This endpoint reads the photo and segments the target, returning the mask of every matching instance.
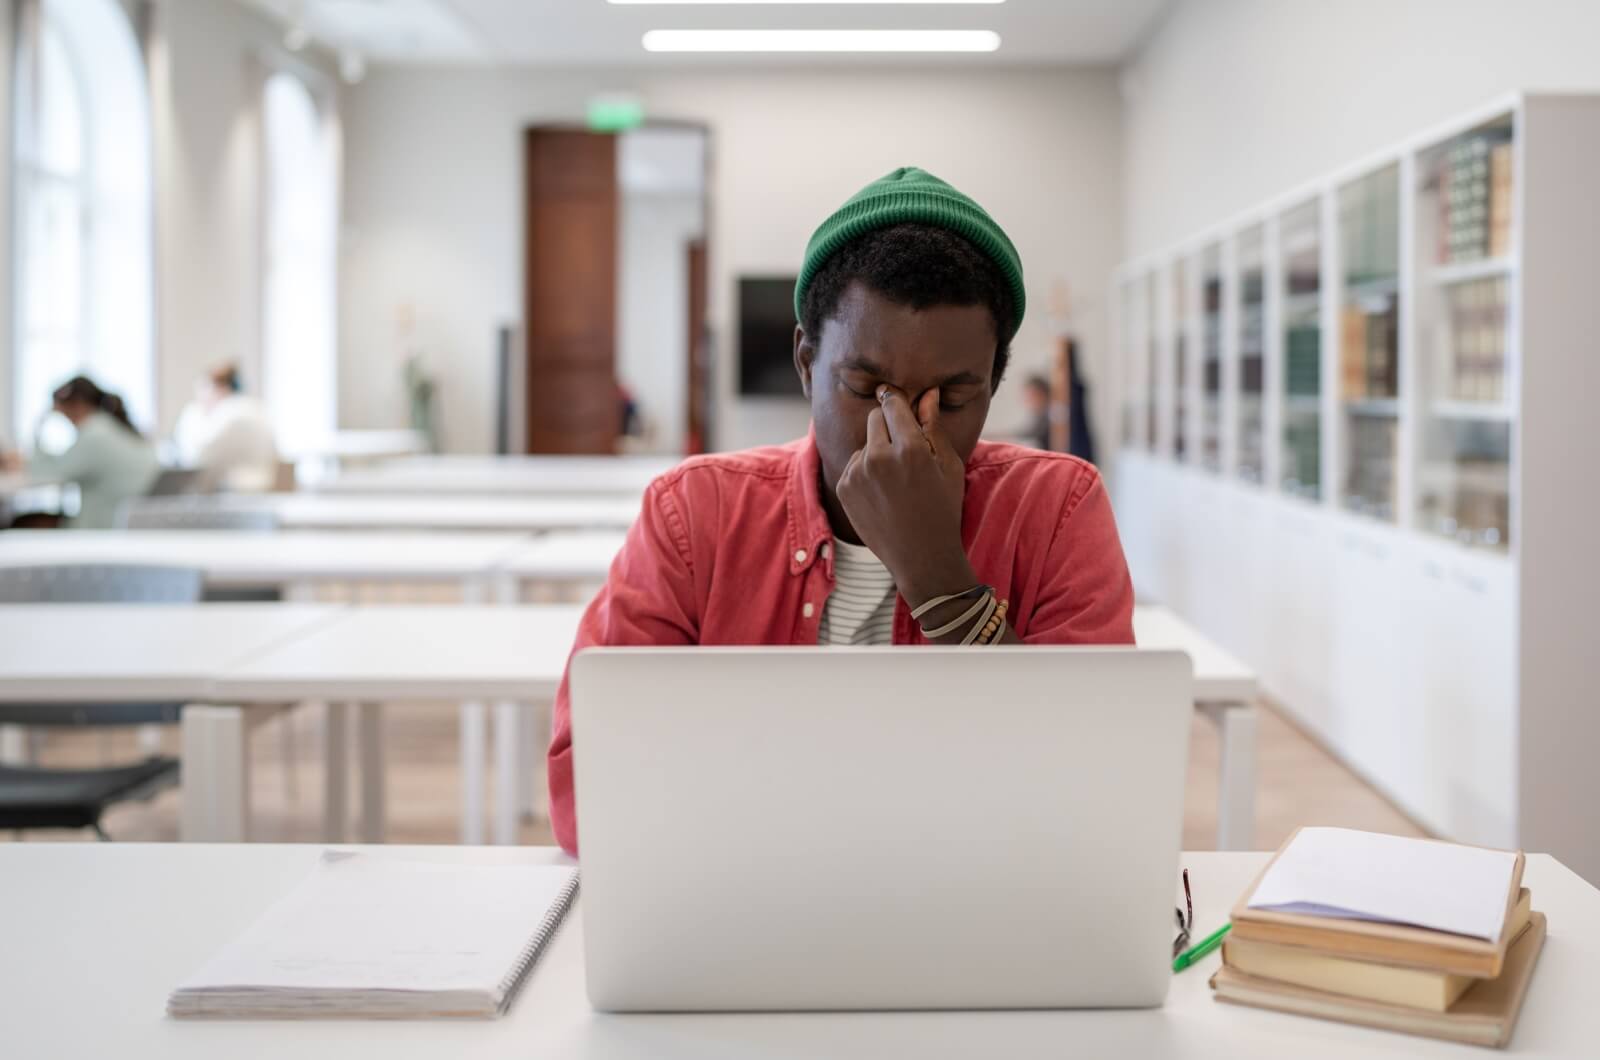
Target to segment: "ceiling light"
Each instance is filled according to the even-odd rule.
[[[643,48],[652,52],[993,52],[999,48],[999,34],[986,30],[721,30],[661,29],[646,32],[642,39]]]
[[[289,26],[284,35],[284,44],[287,49],[293,52],[298,52],[305,48],[309,42],[310,38],[309,32],[303,22],[297,20]]]
[[[827,4],[831,6],[846,4],[960,4],[972,5],[1005,3],[1005,0],[608,0],[612,5],[670,5],[681,6],[688,5],[739,4],[781,4],[788,5],[811,4]]]

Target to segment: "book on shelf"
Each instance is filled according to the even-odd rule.
[[[1490,220],[1488,253],[1492,257],[1498,258],[1508,256],[1511,252],[1511,222],[1513,206],[1512,183],[1513,149],[1511,142],[1506,141],[1497,144],[1490,150]]]
[[[1220,1001],[1484,1045],[1503,1045],[1509,1040],[1546,933],[1546,918],[1532,908],[1532,894],[1522,886],[1523,854],[1427,840],[1327,828],[1305,828],[1286,842],[1232,911],[1232,933],[1223,946],[1223,965],[1210,982]]]
[[[1435,391],[1453,401],[1496,403],[1504,400],[1507,354],[1507,304],[1508,282],[1504,277],[1488,277],[1450,285],[1446,290],[1444,301],[1445,318],[1436,329],[1435,365],[1440,379]]]
[[[1510,253],[1513,155],[1510,129],[1490,129],[1463,136],[1448,146],[1439,157],[1436,182],[1439,200],[1439,262],[1449,264],[1503,256]]]

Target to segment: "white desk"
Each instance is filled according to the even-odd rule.
[[[1426,1060],[1500,1055],[1463,1046],[1216,1003],[1205,983],[1220,960],[1215,954],[1175,978],[1164,1009],[1091,1011],[686,1015],[602,1015],[588,1007],[583,981],[582,898],[506,1016],[499,1021],[173,1021],[163,1015],[167,993],[311,871],[321,846],[0,844],[0,937],[6,941],[0,977],[6,1053],[15,1057],[112,1056],[133,1060],[304,1056],[431,1060],[443,1056],[514,1060],[773,1060],[1008,1057],[1172,1058],[1176,1060]],[[1529,855],[1525,878],[1551,929],[1508,1056],[1591,1057],[1600,1038],[1600,1005],[1594,1004],[1593,969],[1600,965],[1600,894],[1549,856]],[[1193,853],[1183,856],[1195,889],[1197,929],[1209,933],[1264,863],[1264,854]],[[484,863],[547,863],[565,859],[551,848],[432,848],[382,848],[389,855]]]
[[[313,485],[318,493],[344,495],[367,494],[453,494],[499,496],[533,495],[556,496],[617,496],[638,498],[653,479],[676,464],[677,457],[613,457],[549,456],[537,457],[431,456],[392,460],[372,467],[348,471]]]
[[[295,459],[366,460],[403,457],[426,452],[426,439],[421,432],[409,429],[346,429],[333,432],[314,444],[303,446],[292,454]]]
[[[287,585],[317,581],[460,582],[468,599],[487,600],[494,596],[492,583],[499,562],[528,541],[527,535],[478,533],[438,534],[383,532],[274,532],[73,530],[69,531],[9,531],[0,540],[0,566],[10,567],[48,564],[119,563],[188,566],[202,568],[208,583],[219,585]]]
[[[1219,850],[1248,850],[1254,847],[1255,788],[1256,784],[1258,678],[1252,670],[1172,612],[1161,606],[1139,604],[1134,611],[1135,640],[1140,647],[1182,650],[1190,656],[1194,670],[1193,694],[1197,708],[1217,726],[1220,742],[1217,845]]]
[[[462,708],[461,745],[462,834],[464,843],[482,843],[485,781],[486,721],[481,701],[495,699],[496,775],[516,781],[498,783],[494,811],[495,842],[515,843],[518,815],[542,775],[543,755],[524,764],[522,750],[529,732],[547,731],[547,726],[522,726],[518,714],[531,708],[546,709],[562,677],[582,608],[564,605],[459,607],[439,606],[379,606],[350,609],[334,621],[220,672],[212,696],[223,702],[244,703],[312,699],[361,703],[360,723],[364,840],[382,839],[383,778],[380,705],[383,701],[429,699],[469,700]],[[336,768],[330,783],[326,829],[336,836],[344,818],[342,765],[343,747],[329,749]]]
[[[406,496],[293,494],[255,498],[223,498],[218,502],[221,507],[272,508],[285,530],[400,530],[540,532],[560,530],[627,529],[639,513],[639,497],[584,497],[421,495]]]
[[[67,605],[0,605],[0,699],[11,702],[83,703],[116,700],[131,702],[201,701],[211,696],[217,671],[248,660],[274,646],[334,621],[341,611],[336,606],[308,604],[217,604],[197,605]]]
[[[525,543],[504,559],[501,565],[503,572],[516,582],[555,585],[603,582],[617,553],[621,550],[626,536],[624,531],[556,531]]]
[[[220,603],[199,605],[0,605],[0,700],[31,703],[134,702],[182,702],[183,761],[181,833],[187,838],[247,838],[249,777],[247,743],[250,728],[264,720],[270,712],[211,706],[217,672],[338,620],[340,608],[325,605]]]

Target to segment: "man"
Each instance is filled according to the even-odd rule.
[[[244,393],[237,366],[224,363],[213,368],[196,382],[194,399],[181,411],[174,435],[183,464],[201,471],[201,487],[206,491],[224,489],[235,492],[265,492],[275,488],[279,459],[272,428],[265,409],[258,401]]]
[[[584,614],[574,651],[595,645],[1029,643],[1132,643],[1133,593],[1105,489],[1093,467],[1075,458],[978,440],[1025,306],[1021,264],[1008,237],[976,203],[922,170],[905,167],[866,187],[821,225],[808,245],[796,292],[795,364],[813,413],[809,437],[783,446],[692,458],[653,482],[605,586]],[[554,833],[565,850],[578,852],[567,681],[558,692],[548,770]],[[974,730],[981,733],[983,704],[974,703]],[[996,668],[995,695],[1005,695],[1003,670]]]

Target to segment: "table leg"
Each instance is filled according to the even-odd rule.
[[[2,725],[0,729],[0,764],[16,766],[28,765],[31,761],[30,749],[27,730],[23,726],[13,725]]]
[[[250,785],[245,710],[238,706],[188,705],[181,712],[182,761],[180,837],[185,841],[222,842],[247,840],[249,831],[249,803]]]
[[[323,841],[328,842],[344,842],[348,792],[348,711],[346,703],[326,703],[324,718],[324,810]]]
[[[481,702],[466,702],[461,704],[459,725],[462,783],[461,800],[461,843],[478,846],[484,842],[484,794],[485,790],[484,761],[486,753],[487,722],[485,705]]]
[[[487,748],[487,709],[481,701],[468,701],[460,705],[461,840],[464,844],[477,845],[484,843],[485,760]],[[492,579],[474,575],[463,580],[461,590],[462,604],[481,604],[492,599],[498,603],[504,602],[506,578],[497,574]]]
[[[1253,703],[1202,703],[1199,708],[1217,725],[1220,741],[1217,850],[1254,850],[1254,827],[1257,747],[1257,713]]]
[[[507,701],[495,703],[495,762],[496,774],[493,841],[498,845],[513,845],[517,842],[522,783],[525,775],[521,768],[521,750],[525,741],[518,737],[522,730],[519,704]]]
[[[522,720],[524,732],[521,744],[525,758],[521,802],[521,809],[527,819],[536,821],[544,818],[548,793],[546,766],[553,722],[553,702],[541,701],[526,705]]]
[[[384,843],[386,781],[384,751],[382,704],[367,701],[358,706],[358,735],[361,763],[362,816],[361,825],[361,838],[364,843]]]

